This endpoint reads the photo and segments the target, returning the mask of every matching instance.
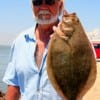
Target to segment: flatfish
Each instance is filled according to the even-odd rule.
[[[79,100],[76,98],[80,98],[83,97],[86,93],[93,85],[95,81],[96,77],[96,72],[97,74],[96,67],[96,61],[92,46],[87,36],[79,19],[76,14],[77,13],[72,13],[70,14],[64,14],[61,21],[60,28],[61,32],[57,33],[56,31],[54,32],[52,37],[50,40],[48,48],[47,61],[47,73],[50,80],[53,86],[58,93],[59,93],[59,91],[63,93],[63,94],[67,99],[65,100]]]

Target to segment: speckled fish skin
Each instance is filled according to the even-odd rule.
[[[67,99],[65,100],[79,100],[76,98],[81,97],[93,86],[96,78],[96,62],[94,54],[93,49],[89,40],[83,28],[79,19],[74,12],[73,14],[63,15],[61,23],[60,28],[63,33],[58,33],[54,32],[53,36],[50,41],[49,43],[47,59],[47,70],[48,76],[52,84],[57,92],[61,91]]]

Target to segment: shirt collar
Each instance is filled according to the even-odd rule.
[[[24,37],[27,43],[32,42],[36,42],[35,30],[37,26],[36,22],[35,25],[29,29],[30,30],[26,33],[25,33]]]

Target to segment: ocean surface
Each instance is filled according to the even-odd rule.
[[[0,45],[0,90],[4,92],[6,92],[6,88],[7,86],[2,80],[3,77],[8,64],[10,52],[10,46],[6,46]]]

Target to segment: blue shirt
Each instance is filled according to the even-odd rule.
[[[34,32],[35,31],[35,27],[33,27],[23,32],[17,37],[12,46],[11,51],[11,55],[9,63],[4,76],[3,81],[9,85],[15,86],[19,86],[20,88],[21,96],[21,100],[62,100],[60,96],[58,95],[53,87],[50,82],[48,78],[47,72],[46,69],[46,63],[47,51],[48,49],[46,48],[44,53],[43,56],[42,62],[39,70],[38,68],[35,61],[35,56],[36,44],[36,40]]]

